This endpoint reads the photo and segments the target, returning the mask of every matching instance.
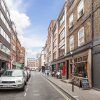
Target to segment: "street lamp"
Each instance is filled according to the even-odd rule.
[[[72,92],[74,92],[74,61],[73,56],[73,52],[70,52],[70,53],[72,57]]]

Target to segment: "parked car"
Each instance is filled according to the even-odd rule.
[[[27,84],[29,77],[28,79],[28,74],[27,70],[24,70],[26,80],[26,84]]]
[[[19,89],[24,91],[25,88],[26,78],[25,74],[23,70],[20,70],[16,69],[18,70],[15,69],[13,70],[8,70],[4,72],[4,73],[0,78],[0,89]]]
[[[30,69],[27,69],[28,74],[28,78],[32,77],[31,76],[31,72]]]

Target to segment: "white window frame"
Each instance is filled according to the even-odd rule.
[[[77,13],[78,19],[84,14],[84,0],[81,0],[78,5],[77,9]]]
[[[60,27],[62,24],[65,20],[65,15],[64,13],[60,20]]]
[[[0,33],[10,44],[10,38],[7,33],[6,34],[4,30],[0,25]]]
[[[3,0],[1,0],[1,4],[3,9],[5,10],[3,11],[6,11],[6,7]]]
[[[73,25],[74,17],[73,13],[72,13],[69,18],[69,27],[70,29]]]
[[[60,33],[60,41],[62,41],[62,40],[65,36],[65,27]]]
[[[78,34],[78,46],[79,46],[83,45],[85,41],[84,40],[85,35],[84,32],[84,27],[83,27],[79,29]]]
[[[72,36],[71,35],[69,39],[70,47],[70,51],[74,49],[74,35],[73,35]]]

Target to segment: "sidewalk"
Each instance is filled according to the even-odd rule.
[[[66,92],[77,100],[100,100],[100,92],[93,89],[85,90],[83,90],[83,89],[76,86],[74,86],[74,92],[72,92],[72,85],[68,83],[60,81],[62,80],[60,79],[58,79],[54,77],[48,76],[44,76],[53,83],[55,84],[60,88]]]

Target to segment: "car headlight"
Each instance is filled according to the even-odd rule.
[[[22,80],[18,80],[15,82],[20,83],[22,82]]]

